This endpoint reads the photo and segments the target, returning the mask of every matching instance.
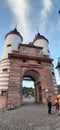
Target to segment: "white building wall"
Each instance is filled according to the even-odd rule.
[[[39,39],[35,41],[34,44],[34,45],[39,47],[43,47],[43,51],[42,54],[44,55],[48,55],[50,57],[49,47],[48,46],[48,42],[46,40],[42,39]]]
[[[14,50],[17,50],[18,48],[19,43],[21,43],[22,42],[20,36],[19,36],[15,34],[10,34],[6,37],[5,44],[3,52],[2,59],[8,58],[8,53],[11,53],[13,49]]]

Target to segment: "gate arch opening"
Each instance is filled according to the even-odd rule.
[[[25,85],[23,83],[25,79],[28,83],[28,87],[32,88],[31,87],[31,81],[33,84],[33,86],[32,86],[34,90],[34,95],[32,96],[35,96],[31,98],[34,100],[27,100],[29,101],[37,103],[42,103],[42,92],[41,87],[40,76],[38,72],[34,70],[30,70],[32,69],[25,71],[23,75],[23,76],[22,80],[23,78],[22,83],[22,87],[25,86],[27,86],[27,82]],[[23,96],[24,98],[26,97],[24,96]],[[24,104],[24,99],[23,102]],[[30,85],[29,83],[30,81]],[[30,94],[29,96],[31,96]]]

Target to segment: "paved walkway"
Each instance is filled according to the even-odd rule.
[[[28,105],[28,103],[25,105],[24,105],[18,109],[7,111],[0,113],[0,130],[60,130],[60,116],[54,114],[54,109],[52,109],[52,115],[49,115],[47,112],[47,106],[45,105],[41,105],[37,104],[39,105],[33,103],[32,105],[30,101]]]

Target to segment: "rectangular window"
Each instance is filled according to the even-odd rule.
[[[8,44],[7,47],[10,47],[11,45],[12,44]]]
[[[42,61],[38,60],[38,64],[41,64],[41,62]]]
[[[6,91],[2,91],[1,94],[1,96],[6,96]]]
[[[36,52],[39,57],[41,54],[41,50],[39,49],[37,49],[37,52]]]
[[[4,68],[3,71],[4,72],[8,71],[8,69],[6,68]]]
[[[23,59],[22,62],[25,63],[26,63],[26,59]]]
[[[23,47],[22,50],[22,52],[26,53],[27,52],[27,48],[25,47]]]

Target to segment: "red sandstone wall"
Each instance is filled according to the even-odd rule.
[[[21,99],[22,101],[21,97],[22,99],[21,94],[21,81],[20,83],[21,79],[21,74],[20,61],[17,59],[11,59],[10,64],[11,62],[10,71],[10,78],[9,85],[8,98],[8,103],[9,101],[12,102],[12,107],[17,106],[21,106]]]
[[[25,72],[31,69],[32,70],[36,71],[39,75],[39,80],[42,92],[41,91],[42,97],[41,95],[42,99],[42,102],[46,102],[47,96],[49,95],[53,95],[54,93],[54,88],[52,76],[51,65],[52,65],[49,60],[48,62],[46,58],[46,61],[41,61],[41,65],[40,63],[39,65],[37,61],[39,60],[31,59],[30,58],[26,60],[26,63],[23,63],[23,56],[22,58],[16,57],[16,58],[14,57],[10,59],[10,65],[11,63],[10,70],[10,77],[9,86],[8,99],[12,99],[11,98],[13,99],[13,104],[16,100],[16,105],[19,106],[17,105],[21,105],[22,101],[21,98],[22,100],[22,90],[21,92],[22,88],[22,85],[23,75],[25,75]],[[45,90],[47,87],[49,91],[48,92],[47,94],[45,91]],[[39,100],[39,97],[36,98]]]
[[[5,97],[0,96],[0,108],[4,108],[3,107],[5,108],[6,106],[6,97],[4,96]]]

